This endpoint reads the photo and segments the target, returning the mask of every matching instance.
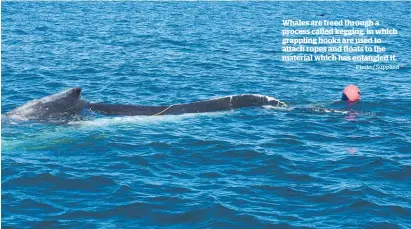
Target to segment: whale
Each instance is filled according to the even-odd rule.
[[[10,111],[6,114],[9,118],[23,120],[41,120],[53,118],[66,117],[72,115],[79,115],[84,111],[88,111],[105,115],[132,116],[146,116],[169,115],[176,115],[188,113],[200,113],[213,112],[237,109],[247,107],[267,106],[284,107],[288,105],[279,100],[268,96],[256,94],[244,94],[228,96],[189,103],[166,105],[149,106],[143,105],[121,104],[113,104],[89,102],[81,99],[82,88],[76,87],[43,98],[31,101]]]
[[[7,118],[18,120],[38,120],[58,118],[65,116],[69,116],[73,115],[78,114],[85,108],[86,102],[81,99],[81,93],[82,89],[79,87],[75,87],[58,93],[28,102],[23,105],[16,108],[6,113]]]
[[[243,94],[241,95],[236,95],[189,103],[160,106],[125,105],[98,103],[90,103],[87,105],[89,110],[107,115],[145,116],[166,115],[175,115],[189,113],[200,113],[213,112],[236,109],[255,106],[263,106],[267,105],[284,107],[286,104],[274,98],[262,95],[250,94]]]

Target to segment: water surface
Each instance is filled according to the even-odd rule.
[[[342,109],[346,112],[252,108],[224,112],[151,117],[90,117],[65,124],[2,121],[2,226],[8,228],[282,228],[411,228],[411,95],[409,46],[410,42],[410,2],[301,2],[297,3],[277,2],[43,2],[2,2],[2,113],[28,101],[76,86],[83,87],[83,97],[88,101],[152,105],[179,103],[243,93],[255,93],[269,95],[287,102],[293,107],[317,107]],[[363,71],[355,69],[355,63],[281,63],[281,20],[285,18],[297,19],[303,17],[308,20],[326,18],[330,20],[348,19],[355,20],[374,19],[399,30],[400,34],[387,40],[385,45],[400,58],[401,69],[390,71]],[[339,99],[343,87],[350,83],[357,84],[361,89],[363,101],[350,107],[332,104]]]

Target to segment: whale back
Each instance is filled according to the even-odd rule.
[[[7,114],[10,118],[24,120],[40,119],[53,118],[57,118],[62,116],[74,114],[80,112],[84,106],[84,102],[80,99],[81,95],[81,88],[77,87],[76,88],[72,88],[40,99],[31,101],[10,111]]]

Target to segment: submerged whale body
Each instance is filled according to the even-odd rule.
[[[31,101],[7,113],[7,116],[14,119],[29,120],[56,118],[76,114],[80,114],[82,110],[86,109],[98,113],[108,115],[119,115],[134,116],[139,115],[143,116],[166,115],[172,115],[188,113],[199,113],[221,111],[246,107],[270,105],[284,107],[286,104],[274,98],[266,96],[260,95],[247,94],[230,96],[203,101],[183,104],[175,104],[167,106],[147,106],[131,105],[111,104],[87,102],[81,99],[81,88],[77,87],[62,92],[39,99]]]
[[[141,115],[151,116],[156,115],[172,115],[188,113],[200,113],[222,111],[246,107],[270,105],[277,106],[286,106],[283,102],[267,96],[248,94],[244,94],[242,95],[237,95],[190,103],[182,104],[177,104],[166,106],[147,106],[125,105],[94,103],[89,103],[88,106],[89,110],[109,115],[126,115],[130,116]]]

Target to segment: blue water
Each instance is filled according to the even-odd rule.
[[[411,228],[411,117],[410,2],[300,2],[296,3],[278,2],[162,2],[2,2],[2,114],[32,99],[49,95],[74,86],[81,86],[86,101],[154,105],[179,103],[243,93],[256,93],[276,97],[295,107],[341,109],[347,112],[327,112],[323,109],[285,109],[251,108],[216,113],[147,117],[89,117],[64,124],[2,121],[2,227],[7,228],[313,228]],[[355,70],[355,63],[281,63],[281,19],[295,19],[362,20],[369,19],[380,20],[384,25],[398,29],[400,34],[386,39],[384,46],[399,57],[400,70],[380,71]],[[350,107],[339,107],[332,102],[340,98],[342,89],[351,82],[361,88],[362,102]]]

